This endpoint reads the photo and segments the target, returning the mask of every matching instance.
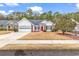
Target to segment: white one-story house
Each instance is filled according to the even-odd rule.
[[[52,31],[53,31],[53,30],[55,26],[56,25],[52,22],[47,20],[42,21],[40,20],[28,20],[25,18],[24,18],[18,22],[18,31],[23,32],[38,32],[43,31],[41,32],[50,31],[48,32]]]

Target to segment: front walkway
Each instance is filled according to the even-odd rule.
[[[12,44],[10,43],[15,44],[79,44],[79,40],[17,40],[16,41],[9,43]]]

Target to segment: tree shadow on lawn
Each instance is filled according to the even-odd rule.
[[[57,34],[62,36],[68,37],[74,40],[79,40],[79,36],[75,36],[75,33],[66,33],[63,35],[63,33],[57,33]]]

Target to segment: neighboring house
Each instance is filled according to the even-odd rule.
[[[7,29],[8,30],[14,30],[18,29],[18,23],[16,23],[20,20],[8,20]]]
[[[8,30],[13,30],[19,28],[17,26],[18,24],[16,23],[20,20],[0,20],[0,29],[5,30],[3,29]]]
[[[73,31],[75,34],[75,36],[79,36],[76,34],[79,34],[79,24],[76,24],[76,25]]]
[[[38,32],[43,31],[41,32],[48,31],[52,31],[54,29],[55,25],[53,22],[45,20],[44,21],[38,20],[28,20],[25,18],[24,18],[18,22],[18,31],[22,32],[20,31],[25,32]]]
[[[75,32],[79,33],[79,24],[76,24],[75,28],[74,29]]]
[[[0,20],[0,30],[5,29],[6,31],[7,28],[8,20]]]
[[[76,25],[73,31],[78,32],[79,32],[79,22],[78,22],[72,18],[71,19],[72,21],[76,23]]]

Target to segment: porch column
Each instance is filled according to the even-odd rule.
[[[45,25],[43,25],[43,31],[45,31]]]
[[[43,25],[40,25],[39,31],[41,31],[41,26]]]
[[[34,26],[32,24],[32,32],[34,32]]]
[[[7,32],[8,30],[8,25],[7,27]]]

